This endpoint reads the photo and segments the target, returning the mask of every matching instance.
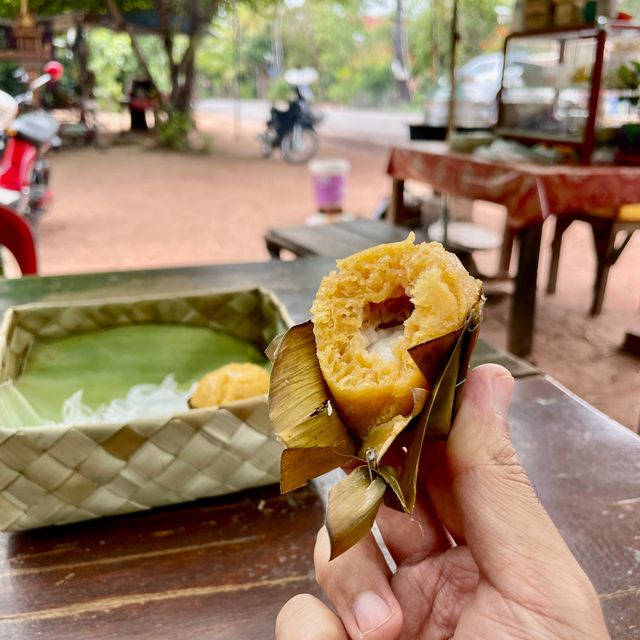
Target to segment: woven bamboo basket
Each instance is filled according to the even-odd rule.
[[[191,410],[170,417],[137,419],[126,424],[14,427],[0,425],[0,530],[15,531],[136,511],[234,492],[249,488],[278,482],[281,446],[274,437],[265,396],[218,407]],[[285,310],[271,292],[255,289],[175,297],[124,299],[91,303],[59,305],[37,303],[14,307],[6,312],[0,331],[0,382],[19,378],[33,341],[39,338],[55,338],[133,324],[182,324],[222,330],[252,342],[262,350],[291,323]]]

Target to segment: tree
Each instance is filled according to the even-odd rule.
[[[166,139],[171,146],[185,147],[188,133],[192,127],[191,106],[194,81],[196,52],[223,0],[107,0],[103,2],[96,0],[31,0],[30,10],[38,15],[51,15],[73,11],[81,12],[90,16],[109,15],[112,27],[128,34],[133,52],[139,64],[151,83],[159,100],[161,115],[172,133],[173,141]],[[163,45],[169,88],[168,94],[160,90],[163,83],[152,70],[139,41],[139,32],[127,19],[127,13],[133,11],[151,11],[155,18],[149,26],[149,31],[155,34]],[[0,15],[16,16],[19,10],[20,0],[0,0]]]
[[[162,97],[162,104],[169,114],[179,113],[188,116],[191,110],[191,102],[195,71],[195,58],[197,49],[220,4],[220,0],[150,0],[158,18],[157,33],[163,45],[167,63],[171,89],[169,95]],[[137,36],[133,28],[128,25],[116,0],[107,0],[106,4],[117,28],[129,34],[136,57],[150,79],[158,87],[157,83],[150,70],[148,62],[137,42]],[[179,40],[181,35],[187,39],[183,46],[179,47]]]
[[[411,72],[404,11],[402,0],[396,0],[396,6],[393,30],[394,62],[394,74],[396,78],[399,93],[402,99],[409,101],[413,96],[411,77]]]
[[[269,81],[274,72],[275,66],[271,27],[275,11],[270,8],[264,12],[259,12],[245,4],[237,4],[232,12],[221,11],[215,24],[212,36],[205,39],[199,49],[196,61],[196,67],[203,80],[215,83],[216,95],[233,95],[234,81],[237,80],[241,97],[266,97],[269,89]]]
[[[115,0],[107,0],[106,4],[116,27],[128,33],[134,53],[139,63],[156,89],[164,119],[158,130],[160,142],[169,147],[184,148],[188,147],[188,135],[194,124],[191,115],[191,107],[195,74],[196,51],[220,4],[220,0],[149,0],[157,15],[158,21],[156,30],[164,48],[170,83],[170,91],[168,96],[161,92],[137,39],[135,31],[126,21],[121,8]]]
[[[303,4],[294,3],[281,7],[281,32],[287,67],[310,66],[317,68],[321,77],[314,89],[320,98],[342,103],[352,103],[369,106],[375,106],[387,100],[394,91],[394,80],[391,68],[394,57],[392,42],[392,20],[387,16],[372,17],[365,14],[363,4],[358,0],[306,0]]]
[[[423,89],[435,86],[441,76],[449,67],[451,44],[450,32],[452,15],[453,0],[431,0],[426,9],[412,14],[412,18],[409,22],[409,46],[413,56],[414,76],[423,78]],[[458,31],[461,35],[456,57],[458,66],[481,53],[493,52],[500,49],[502,42],[501,38],[496,37],[499,32],[495,7],[499,4],[510,4],[509,0],[459,0],[458,19]]]

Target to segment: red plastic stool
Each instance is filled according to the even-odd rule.
[[[10,209],[0,205],[0,244],[6,247],[14,256],[23,275],[32,275],[37,274],[37,256],[32,228],[27,220]]]

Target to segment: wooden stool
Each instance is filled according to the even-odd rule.
[[[564,233],[574,221],[578,220],[586,222],[591,226],[596,254],[597,264],[596,276],[594,284],[594,294],[590,314],[598,315],[601,311],[610,267],[617,261],[635,231],[640,229],[640,204],[621,205],[616,218],[608,218],[588,213],[556,217],[554,237],[551,246],[551,254],[547,293],[551,294],[555,293],[562,239]],[[621,231],[625,233],[622,242],[616,244],[616,236]]]

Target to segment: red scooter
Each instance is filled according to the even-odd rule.
[[[52,61],[43,66],[44,73],[30,83],[27,92],[15,98],[0,90],[0,128],[4,129],[5,146],[0,165],[0,204],[27,218],[32,226],[36,225],[53,197],[49,186],[49,164],[45,157],[46,152],[52,147],[60,144],[58,136],[59,124],[52,116],[43,110],[38,109],[16,116],[20,105],[30,103],[34,92],[49,82],[58,80],[62,77],[63,67],[59,62]]]

